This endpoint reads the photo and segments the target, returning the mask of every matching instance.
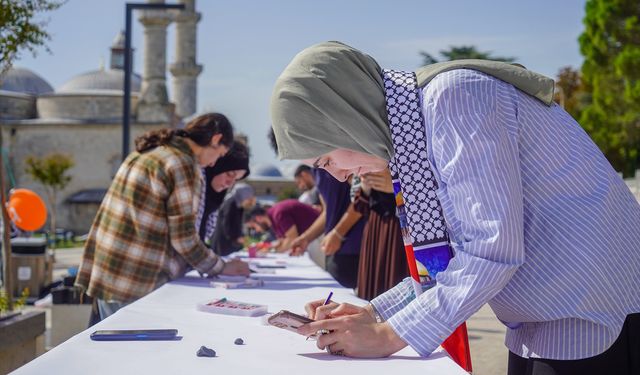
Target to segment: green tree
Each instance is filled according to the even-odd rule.
[[[640,3],[636,0],[589,0],[586,4],[586,12],[583,22],[586,28],[579,38],[581,53],[586,57],[581,69],[583,83],[590,94],[589,101],[580,118],[582,125],[598,145],[615,168],[626,176],[632,176],[638,165],[640,134]]]
[[[63,1],[39,0],[0,0],[0,79],[10,69],[14,61],[19,55],[22,50],[26,49],[35,55],[38,47],[42,46],[46,46],[46,41],[50,40],[50,36],[45,29],[48,21],[37,21],[35,18],[40,14],[57,9],[65,2]]]
[[[287,199],[297,199],[299,195],[298,190],[294,187],[286,187],[281,190],[277,196],[277,200],[280,201]]]
[[[31,156],[26,159],[27,166],[26,171],[32,178],[42,184],[46,191],[50,206],[50,230],[55,239],[56,221],[56,205],[58,192],[66,187],[72,178],[64,174],[74,165],[73,159],[69,156],[56,153],[40,158]]]
[[[587,94],[582,83],[580,71],[569,66],[560,69],[556,79],[556,92],[554,96],[555,101],[561,105],[564,109],[576,119],[579,119],[582,112],[586,104]]]
[[[65,1],[39,0],[0,0],[0,82],[22,50],[27,49],[35,55],[37,47],[46,46],[45,42],[51,38],[45,29],[47,22],[35,20],[36,16],[60,7]],[[3,269],[4,286],[11,291],[11,279],[8,274],[11,268],[11,246],[9,238],[9,221],[6,209],[2,203],[2,215],[4,231],[3,238]],[[0,151],[0,203],[6,202],[2,154]],[[7,299],[8,310],[13,307],[13,300],[10,292]],[[3,144],[2,133],[0,131],[0,149]]]
[[[443,50],[439,51],[440,55],[444,58],[440,61],[447,61],[465,59],[481,59],[498,61],[511,62],[515,61],[516,58],[512,57],[491,56],[491,52],[482,52],[477,50],[475,46],[469,45],[471,46],[450,46],[448,50]],[[421,51],[420,54],[423,59],[423,64],[427,65],[439,62],[437,59],[427,52]]]

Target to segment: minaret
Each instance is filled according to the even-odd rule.
[[[201,14],[195,11],[195,0],[180,0],[179,2],[185,4],[185,9],[177,13],[174,19],[176,23],[176,39],[175,62],[170,66],[170,70],[173,76],[173,91],[176,115],[182,118],[188,117],[196,112],[197,90],[197,78],[202,70],[202,66],[196,63],[196,30],[197,24],[201,18]]]
[[[113,42],[111,47],[110,64],[110,69],[124,70],[124,59],[125,53],[124,55],[125,45],[125,35],[124,31],[120,31],[116,36]]]
[[[168,123],[172,116],[171,106],[168,101],[166,82],[166,44],[167,26],[171,23],[172,15],[165,10],[144,10],[138,20],[144,25],[144,65],[143,80],[141,88],[141,95],[137,108],[137,121],[151,123]],[[164,3],[164,0],[148,0],[149,3]]]

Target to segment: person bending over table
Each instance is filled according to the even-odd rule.
[[[306,251],[317,264],[328,271],[342,286],[349,288],[355,288],[359,277],[359,267],[361,243],[364,225],[364,220],[351,201],[351,192],[353,188],[350,182],[339,181],[324,170],[313,169],[302,164],[296,172],[296,183],[304,181],[297,178],[297,171],[307,170],[313,173],[313,183],[318,191],[320,214],[311,226],[292,241],[290,254],[296,256],[302,255]],[[278,154],[277,144],[275,140],[275,135],[271,127],[268,136],[269,142],[275,153]],[[323,235],[318,249],[315,241]]]
[[[318,338],[318,347],[352,357],[386,357],[409,345],[423,356],[428,356],[463,322],[487,303],[507,329],[505,344],[509,350],[509,374],[640,374],[640,209],[633,194],[578,123],[553,101],[553,80],[508,63],[468,60],[446,62],[420,68],[416,73],[382,70],[373,58],[340,42],[325,42],[306,49],[297,54],[275,83],[271,104],[272,123],[281,159],[297,159],[324,169],[343,182],[349,175],[380,171],[389,166],[403,193],[407,240],[416,243],[447,236],[455,256],[435,276],[433,284],[416,298],[411,279],[404,281],[363,308],[346,304],[322,306],[319,300],[306,305],[311,318],[320,319],[299,329],[305,335],[324,329],[333,331]]]
[[[399,221],[395,214],[396,206],[391,177],[388,168],[380,172],[373,172],[362,175],[360,186],[357,190],[353,209],[362,214],[366,223],[363,229],[358,273],[357,292],[358,297],[368,300],[374,298],[392,288],[410,274],[406,258]]]
[[[232,126],[223,114],[211,113],[196,118],[183,129],[166,129],[149,132],[135,140],[136,151],[130,154],[120,167],[97,213],[87,239],[77,277],[76,284],[96,301],[98,316],[93,316],[92,321],[104,319],[125,305],[149,293],[170,280],[182,276],[191,267],[205,274],[248,275],[250,271],[247,264],[239,261],[226,262],[203,244],[195,228],[195,198],[200,190],[200,168],[214,165],[220,156],[226,153],[233,139]]]
[[[217,220],[211,242],[211,247],[218,255],[228,255],[234,252],[242,249],[245,244],[243,233],[243,217],[245,212],[253,208],[256,203],[256,198],[254,190],[250,185],[243,183],[237,183],[230,192],[229,195],[222,204],[217,214]]]
[[[297,187],[302,193],[298,199],[301,202],[311,205],[319,211],[322,210],[319,193],[315,183],[314,170],[307,165],[301,164],[296,169],[294,173],[294,181]]]
[[[275,204],[267,210],[259,206],[254,207],[247,216],[246,220],[246,224],[258,232],[263,233],[267,231],[273,231],[278,241],[275,247],[276,251],[280,252],[284,252],[291,249],[291,242],[301,233],[308,229],[319,215],[318,211],[311,206],[293,199],[286,199]]]
[[[320,247],[325,256],[325,269],[343,286],[349,288],[355,288],[357,284],[362,235],[365,222],[360,213],[356,211],[350,197],[351,187],[350,182],[336,180],[332,175],[321,169],[316,169],[314,173],[317,187],[320,194],[322,210],[315,222],[305,231],[298,236],[291,244],[292,255],[299,255],[305,252],[309,244],[324,234]]]
[[[202,169],[202,182],[205,188],[201,190],[199,197],[199,204],[196,219],[196,224],[201,240],[211,248],[218,254],[221,254],[214,243],[213,237],[217,226],[218,210],[223,203],[228,190],[238,181],[246,178],[250,174],[249,163],[249,153],[246,145],[240,142],[234,142],[228,152],[215,163],[215,165],[206,167]],[[229,243],[219,243],[220,246],[226,247]]]

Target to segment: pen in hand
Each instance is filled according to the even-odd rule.
[[[333,294],[332,290],[327,297],[323,304],[323,306],[329,304],[331,300],[331,298]]]
[[[322,306],[324,306],[330,303],[333,293],[331,290],[329,294],[327,297],[324,302]],[[305,339],[307,340],[311,337],[315,337],[317,335],[311,335],[313,336],[309,336]]]

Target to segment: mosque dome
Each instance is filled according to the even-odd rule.
[[[0,84],[0,90],[15,92],[37,96],[42,94],[54,91],[51,85],[39,75],[28,69],[14,67],[8,71]]]
[[[0,84],[0,119],[15,120],[19,120],[28,119],[36,117],[36,97],[42,95],[52,92],[53,90],[50,84],[37,74],[28,69],[14,67],[9,70]]]
[[[98,69],[98,70],[87,72],[74,77],[58,88],[57,93],[77,93],[101,91],[123,91],[124,75],[124,71],[119,69]],[[141,82],[141,77],[136,74],[132,74],[131,79],[131,92],[140,92]]]
[[[269,164],[264,164],[258,166],[254,168],[252,168],[252,175],[254,178],[259,177],[283,177],[282,173],[281,172],[276,166]]]
[[[110,68],[106,69],[102,66],[97,70],[91,71],[75,76],[63,84],[53,93],[40,96],[37,101],[37,111],[41,118],[58,119],[69,119],[92,122],[112,122],[121,120],[123,111],[124,79],[124,33],[120,32],[116,37],[111,47],[111,55]],[[141,87],[142,78],[133,72],[131,78],[131,108],[135,111]]]
[[[120,69],[100,69],[78,75],[65,83],[54,93],[46,94],[37,98],[37,111],[41,118],[56,119],[71,119],[90,122],[119,121],[122,115],[122,105],[124,72]],[[132,91],[131,100],[131,108],[135,111],[141,84],[141,77],[132,73],[131,86]]]

